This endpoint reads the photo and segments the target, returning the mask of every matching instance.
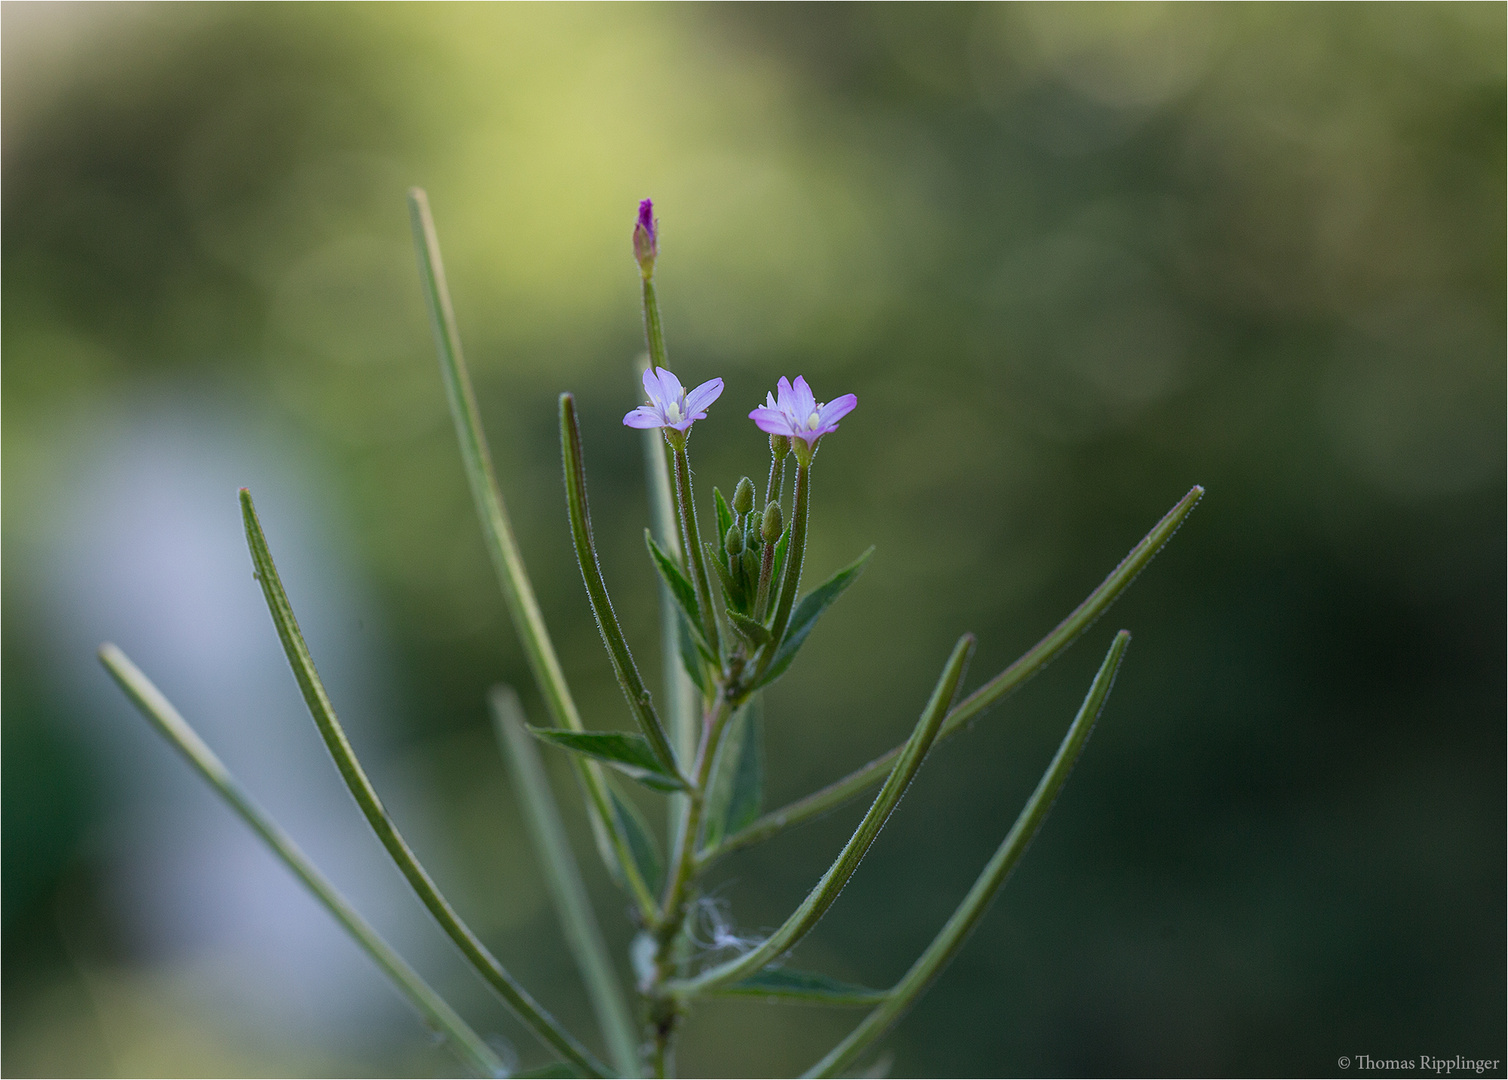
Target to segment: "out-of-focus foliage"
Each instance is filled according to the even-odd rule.
[[[414,1025],[372,1049],[289,1042],[234,1017],[201,1023],[171,977],[192,960],[133,939],[110,900],[118,768],[69,716],[90,660],[58,656],[46,627],[65,618],[47,567],[76,515],[77,448],[148,399],[215,401],[328,479],[325,512],[355,539],[345,558],[382,609],[399,721],[371,744],[417,791],[467,917],[579,1029],[588,1025],[486,729],[482,694],[497,679],[528,684],[467,500],[424,321],[402,196],[410,183],[429,190],[493,448],[545,612],[592,725],[627,727],[568,549],[552,399],[577,392],[603,569],[637,651],[653,658],[656,638],[639,441],[617,421],[636,402],[637,292],[629,239],[636,199],[652,194],[663,226],[658,279],[675,370],[690,384],[720,373],[729,389],[692,441],[703,493],[764,469],[763,437],[742,416],[783,373],[861,402],[818,459],[809,561],[815,581],[876,542],[872,568],[827,619],[768,703],[772,799],[792,798],[884,750],[908,729],[955,634],[980,634],[975,681],[1007,663],[1076,602],[1194,481],[1209,487],[1204,506],[1111,617],[1137,634],[1107,716],[1039,842],[963,955],[890,1039],[896,1075],[1317,1073],[1343,1054],[1502,1057],[1504,1042],[1504,8],[1500,5],[1137,5],[1067,6],[7,5],[4,10],[4,1067],[7,1074],[424,1071],[448,1068]],[[869,861],[797,960],[872,986],[895,979],[951,910],[1031,789],[1114,627],[1110,626],[930,762]],[[785,1074],[809,1065],[853,1018],[734,1001],[695,1014],[681,1059],[687,1073]],[[730,861],[722,898],[743,931],[775,926],[835,852],[854,816],[842,814]],[[622,951],[621,901],[598,879],[594,893]],[[479,1027],[516,1034],[487,1001],[471,998]]]

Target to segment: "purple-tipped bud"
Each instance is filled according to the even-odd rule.
[[[633,245],[635,257],[641,268],[641,272],[646,279],[652,276],[658,249],[657,238],[657,222],[654,218],[652,199],[645,199],[640,202],[638,217],[633,234]]]

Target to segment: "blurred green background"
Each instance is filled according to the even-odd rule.
[[[888,985],[937,930],[1007,828],[1051,753],[1116,627],[1136,635],[1107,714],[1044,832],[963,954],[884,1045],[893,1075],[1335,1074],[1339,1055],[1505,1057],[1504,7],[1500,5],[6,5],[3,9],[3,950],[3,1069],[8,1075],[447,1074],[454,1061],[108,686],[91,653],[108,636],[134,656],[429,978],[530,1066],[546,1056],[461,967],[368,838],[309,730],[240,546],[235,487],[249,482],[351,734],[426,861],[497,953],[577,1031],[592,1029],[485,722],[485,688],[530,680],[485,559],[445,411],[408,236],[405,187],[428,188],[497,466],[544,609],[590,725],[628,727],[567,546],[553,399],[577,393],[604,570],[643,664],[658,656],[640,441],[618,421],[639,399],[631,367],[642,343],[629,238],[637,198],[654,196],[662,228],[660,288],[673,367],[689,385],[722,374],[728,389],[692,442],[703,494],[766,468],[762,437],[743,416],[782,373],[861,402],[817,462],[809,571],[823,577],[872,542],[879,553],[769,699],[769,800],[783,803],[843,773],[905,735],[957,633],[979,633],[971,686],[1005,665],[1071,608],[1194,482],[1205,503],[1110,616],[1047,673],[935,756],[840,902],[793,959],[849,979]],[[858,1019],[849,1013],[732,1002],[694,1013],[680,1060],[687,1075],[783,1075],[804,1069]],[[742,932],[773,928],[825,866],[860,811],[855,807],[728,862],[716,891]],[[554,760],[597,904],[620,956],[630,933]]]

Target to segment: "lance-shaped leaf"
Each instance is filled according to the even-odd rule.
[[[663,872],[663,859],[647,823],[635,805],[609,784],[608,791],[615,820],[628,839],[630,851],[635,861],[636,869],[653,888],[659,889]]]
[[[596,555],[589,517],[579,428],[571,394],[562,394],[560,398],[560,429],[570,525],[578,563],[600,634],[609,654],[613,669],[633,715],[659,762],[661,771],[671,774],[678,774],[674,752],[630,652],[610,601]]]
[[[1083,634],[1117,599],[1175,533],[1201,499],[1205,489],[1196,485],[1163,517],[1089,596],[1053,629],[1013,663],[958,703],[949,715],[938,738],[946,739],[964,730],[974,719],[1018,689]],[[821,816],[883,780],[902,748],[896,747],[837,781],[786,806],[767,813],[706,857],[714,858],[764,840],[790,827]]]
[[[763,780],[763,696],[755,693],[731,718],[719,744],[705,800],[703,846],[714,847],[725,836],[742,828],[757,817],[761,809]]]
[[[767,968],[743,980],[724,986],[715,992],[717,996],[736,996],[843,1006],[869,1006],[881,1001],[887,995],[885,991],[843,982],[820,973],[781,968]]]
[[[647,741],[642,736],[621,732],[576,732],[530,727],[530,733],[541,740],[576,753],[585,755],[613,767],[638,782],[656,790],[669,792],[684,790],[686,785],[681,778],[666,771]]]
[[[527,726],[521,703],[511,686],[494,686],[488,696],[496,736],[511,771],[518,800],[539,856],[566,941],[580,971],[614,1064],[622,1075],[635,1076],[639,1070],[638,1038],[632,1013],[614,967],[574,855],[537,746],[526,733]]]
[[[726,614],[735,629],[752,644],[757,647],[768,644],[771,640],[770,632],[764,624],[755,619],[728,609]]]
[[[875,550],[872,546],[856,560],[836,573],[820,586],[802,598],[793,613],[785,635],[779,646],[773,659],[758,685],[765,686],[777,679],[791,664],[802,645],[821,616],[852,583],[859,577]]]
[[[684,671],[705,700],[711,692],[704,660],[700,635],[695,630],[693,624],[684,614],[677,612],[677,647]],[[694,746],[690,752],[694,755]]]
[[[973,635],[966,634],[958,641],[906,746],[858,828],[825,874],[794,913],[769,938],[748,953],[707,970],[694,977],[668,983],[669,992],[686,1000],[753,975],[793,947],[818,921],[835,900],[871,846],[920,767],[935,738],[958,687],[974,645]]]
[[[416,187],[409,192],[412,231],[442,377],[459,444],[464,469],[490,557],[511,618],[527,656],[531,671],[557,727],[572,730],[585,730],[549,635],[517,544],[490,457],[449,294],[438,240],[425,191]],[[587,796],[591,826],[600,854],[613,879],[632,895],[644,918],[652,916],[656,900],[633,872],[626,839],[613,830],[604,777],[598,765],[582,760],[578,764],[578,779]]]
[[[606,1070],[586,1048],[549,1015],[487,949],[447,901],[397,829],[360,764],[335,713],[301,633],[257,517],[249,491],[243,488],[240,493],[245,530],[257,577],[287,657],[312,718],[345,783],[375,833],[421,901],[479,974],[531,1030],[575,1065],[600,1077]]]
[[[694,587],[676,562],[655,541],[650,531],[646,528],[645,539],[652,561],[693,634],[693,643],[710,662],[712,653],[697,628],[697,607]]]
[[[898,984],[886,994],[880,1004],[856,1029],[806,1074],[810,1077],[830,1077],[844,1073],[864,1051],[884,1034],[911,1006],[962,947],[1042,825],[1084,747],[1109,694],[1131,635],[1124,629],[1117,634],[1083,702],[1057,752],[1010,831],[965,898],[939,934]]]
[[[720,545],[715,546],[709,542],[703,541],[703,548],[709,563],[715,570],[725,596],[729,602],[737,602],[742,596],[742,591],[731,574],[726,563],[726,558]]]
[[[385,973],[434,1030],[446,1036],[460,1056],[484,1077],[501,1076],[507,1071],[498,1056],[434,990],[389,946],[325,877],[280,826],[252,798],[198,734],[153,683],[115,645],[107,643],[99,647],[99,660],[137,708],[259,837]]]

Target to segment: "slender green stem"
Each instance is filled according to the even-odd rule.
[[[630,1077],[639,1075],[638,1042],[634,1021],[584,885],[534,739],[528,734],[521,704],[511,687],[500,685],[492,688],[489,700],[495,731],[517,788],[518,799],[538,851],[566,939],[584,981],[599,1024],[619,1074]]]
[[[696,753],[698,693],[679,660],[681,614],[663,578],[659,583],[661,628],[661,651],[669,733],[679,761],[690,761]],[[647,429],[643,432],[646,471],[655,537],[663,551],[684,563],[664,441],[658,429]],[[673,850],[679,842],[676,832],[684,823],[687,796],[677,793],[669,797],[670,846]],[[640,363],[641,372],[647,364],[646,356]]]
[[[580,435],[572,394],[560,395],[560,427],[568,508],[575,553],[597,624],[616,676],[636,721],[655,752],[667,769],[679,775],[676,756],[631,654],[608,595],[596,553],[591,528]]]
[[[947,739],[1024,684],[1085,632],[1114,602],[1174,534],[1205,492],[1201,486],[1194,486],[1128,554],[1108,577],[1067,617],[1010,666],[970,694],[950,712],[938,739]],[[799,800],[762,816],[703,856],[707,862],[772,837],[787,828],[821,816],[867,790],[882,779],[901,750],[897,747],[835,782]]]
[[[504,1076],[507,1070],[496,1054],[430,986],[378,934],[323,875],[276,822],[251,797],[207,745],[152,682],[112,643],[101,645],[98,655],[105,668],[145,717],[168,740],[317,899],[399,989],[432,1028],[446,1036],[466,1063],[483,1076]]]
[[[761,652],[753,677],[747,680],[746,685],[757,686],[761,677],[773,661],[785,632],[798,593],[806,543],[810,480],[810,464],[798,460],[794,486],[791,534],[786,554],[779,595],[770,627],[771,641]]]
[[[867,1048],[880,1038],[910,1007],[955,956],[990,905],[1042,825],[1084,747],[1110,693],[1119,666],[1131,636],[1124,629],[1117,634],[1093,682],[1058,751],[1010,831],[965,898],[931,944],[880,1004],[836,1047],[805,1075],[809,1077],[831,1077],[846,1071]]]
[[[772,936],[748,953],[705,971],[695,977],[671,985],[670,990],[681,998],[693,998],[756,972],[794,946],[822,917],[855,871],[909,785],[935,739],[962,678],[976,639],[967,633],[957,643],[910,738],[882,788],[849,842],[800,906]]]
[[[696,515],[690,468],[683,435],[682,443],[672,447],[682,544],[695,589],[706,641],[716,656],[722,655],[717,609],[714,605]]]
[[[655,291],[651,276],[644,276],[642,283],[642,302],[647,345],[649,350],[651,366],[656,367],[668,367],[661,320]]]
[[[415,187],[409,193],[412,229],[443,380],[460,447],[462,461],[494,570],[516,631],[522,643],[534,678],[557,727],[581,732],[584,728],[547,630],[517,544],[492,465],[471,381],[463,356],[438,241],[425,192]],[[600,765],[574,757],[574,765],[591,810],[589,815],[601,857],[615,878],[624,883],[644,913],[653,911],[654,899],[638,871],[626,839],[613,814]]]
[[[563,1029],[492,955],[449,904],[402,837],[356,757],[332,707],[303,638],[274,563],[248,490],[242,488],[240,494],[246,533],[258,579],[296,680],[318,729],[345,783],[376,834],[419,898],[483,978],[537,1036],[591,1076],[603,1076],[608,1070],[577,1040]]]

